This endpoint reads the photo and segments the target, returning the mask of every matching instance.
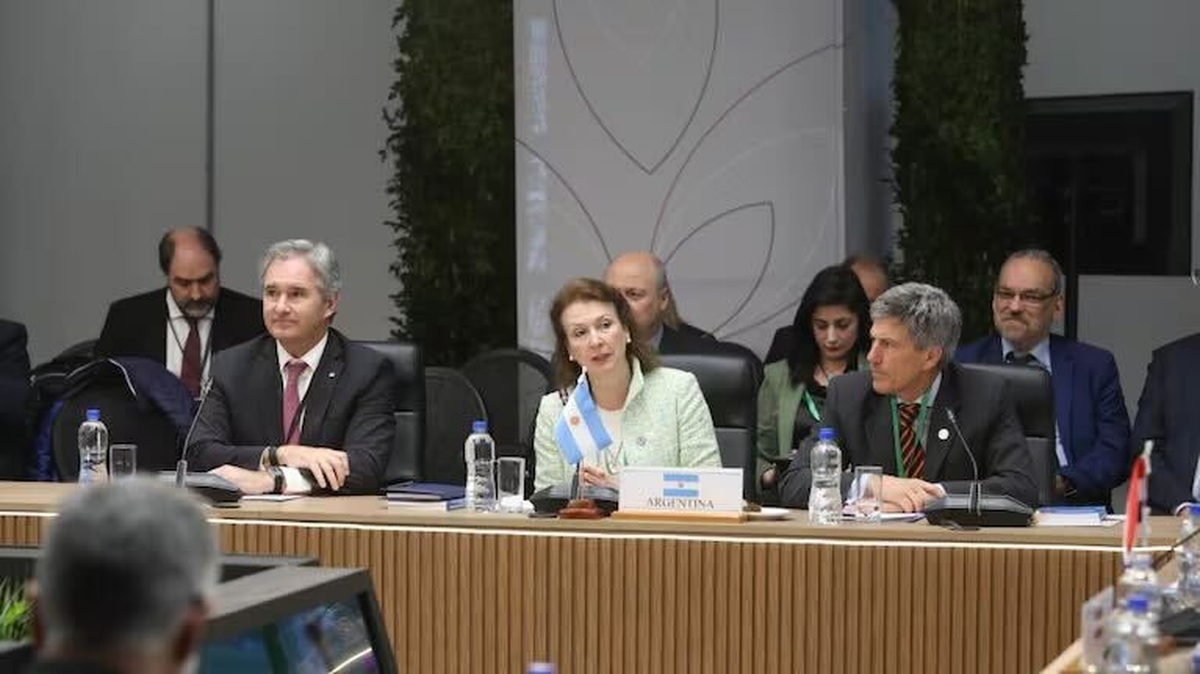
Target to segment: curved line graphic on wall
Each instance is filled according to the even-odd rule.
[[[759,288],[768,269],[774,244],[776,229],[775,207],[772,201],[761,201],[733,207],[706,220],[686,234],[663,259],[665,265],[669,266],[671,260],[684,244],[701,231],[710,226],[722,221],[727,217],[742,211],[758,208],[766,208],[768,212],[769,234],[765,255],[754,282],[744,296],[735,307],[730,315],[709,331],[714,333],[733,321],[746,307]]]
[[[650,246],[655,251],[667,208],[683,174],[699,150],[716,129],[741,105],[752,97],[758,90],[790,69],[798,66],[808,60],[824,53],[841,47],[841,43],[833,42],[811,50],[782,65],[751,86],[728,106],[703,133],[688,153],[672,180],[661,203],[660,210],[654,226]]]
[[[559,6],[560,0],[553,0],[552,5],[552,12],[557,37],[570,78],[589,113],[613,144],[636,166],[644,173],[648,175],[654,174],[675,151],[693,122],[708,90],[715,60],[720,26],[720,0],[713,0],[712,38],[702,83],[696,93],[694,102],[689,113],[684,120],[673,140],[653,163],[639,159],[617,135],[593,102],[593,97],[589,96],[579,76],[567,42],[564,38]]]
[[[603,235],[594,218],[581,198],[574,188],[559,171],[554,165],[519,137],[514,137],[515,143],[529,153],[546,167],[569,193],[587,219],[588,223],[604,253],[606,266],[613,259]]]

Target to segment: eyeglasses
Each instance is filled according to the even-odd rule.
[[[1011,303],[1015,299],[1019,299],[1021,303],[1031,306],[1040,306],[1057,296],[1054,293],[1030,291],[1015,291],[1005,288],[996,288],[994,291],[994,299],[999,302],[1005,304]]]

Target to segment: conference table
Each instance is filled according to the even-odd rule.
[[[1078,636],[1080,604],[1120,575],[1120,527],[1039,527],[958,531],[917,523],[810,525],[799,511],[784,521],[696,522],[537,519],[515,514],[412,511],[389,506],[379,497],[306,498],[283,502],[246,501],[235,508],[209,508],[224,553],[316,556],[324,566],[369,568],[401,671],[446,672],[488,671],[521,672],[530,660],[556,662],[560,674],[622,672],[1025,672],[1040,670]],[[76,485],[0,482],[0,545],[39,545],[59,503]],[[1152,518],[1151,549],[1167,549],[1179,528],[1173,518]]]

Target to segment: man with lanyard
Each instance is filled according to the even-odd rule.
[[[142,357],[159,362],[179,378],[194,397],[199,395],[200,385],[210,367],[212,354],[250,339],[264,332],[260,302],[256,299],[221,286],[219,271],[221,252],[215,240],[207,230],[191,227],[184,227],[167,232],[158,243],[159,264],[167,279],[167,287],[120,300],[112,304],[94,351],[98,357]]]
[[[978,463],[978,477],[985,492],[1005,494],[1029,504],[1036,504],[1037,493],[1024,437],[1004,381],[989,374],[963,369],[950,361],[961,330],[961,315],[956,305],[942,290],[923,284],[907,283],[884,292],[872,305],[872,346],[867,358],[869,371],[848,373],[834,379],[829,386],[822,425],[834,429],[843,455],[843,495],[850,492],[853,465],[880,465],[885,475],[879,496],[886,511],[921,512],[926,502],[947,492],[966,493],[976,473],[964,442],[968,444]],[[805,507],[811,482],[809,441],[799,452],[780,480],[780,497],[786,506]]]

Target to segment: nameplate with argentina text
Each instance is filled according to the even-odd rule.
[[[630,512],[731,513],[742,513],[742,470],[725,468],[671,468],[626,466],[621,470],[620,483],[619,511]]]

